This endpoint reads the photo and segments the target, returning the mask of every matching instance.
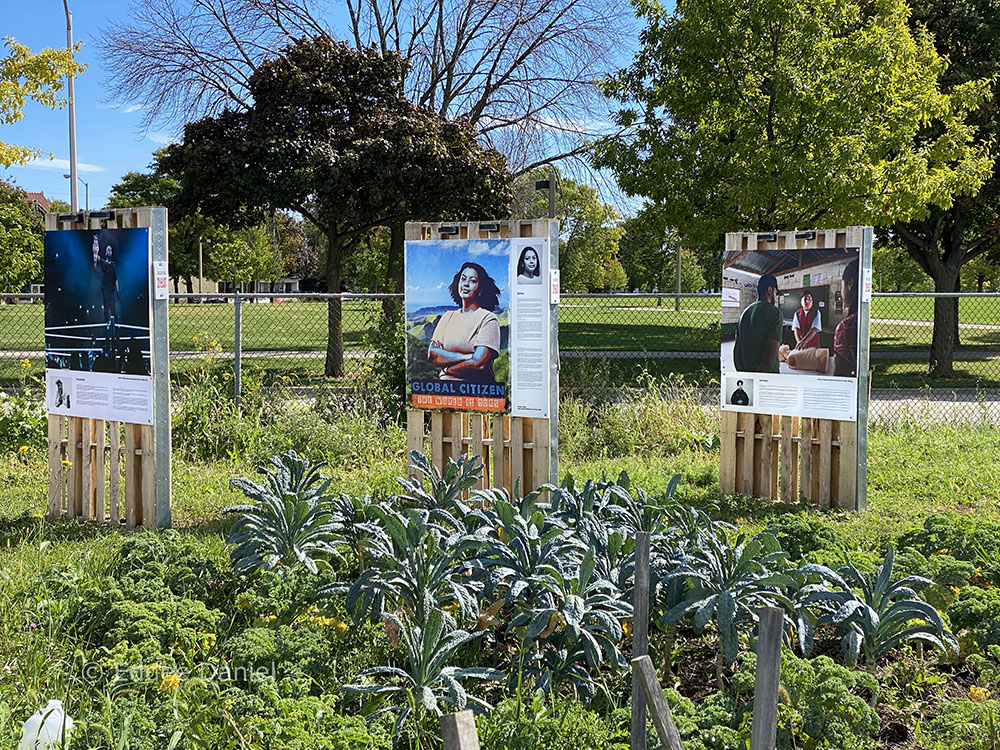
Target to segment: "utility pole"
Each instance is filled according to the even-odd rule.
[[[70,152],[69,156],[70,168],[71,196],[71,210],[74,214],[79,211],[78,188],[77,181],[78,177],[75,114],[75,94],[74,84],[75,76],[71,75],[68,78],[69,141]],[[72,56],[74,49],[72,26],[72,15],[68,7],[68,0],[63,0],[67,26],[67,48]]]

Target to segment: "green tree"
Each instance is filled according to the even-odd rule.
[[[30,202],[24,191],[0,179],[0,292],[17,292],[26,281],[38,277],[41,272],[43,225],[42,216]]]
[[[7,55],[0,59],[0,124],[13,124],[23,118],[25,105],[30,100],[53,109],[63,106],[66,102],[57,96],[64,86],[63,77],[79,75],[85,68],[73,60],[73,52],[67,49],[55,49],[47,48],[38,53],[31,53],[29,48],[10,37],[4,37]],[[6,167],[27,162],[40,154],[39,150],[0,141],[0,166]]]
[[[909,255],[903,244],[896,236],[880,237],[873,247],[872,257],[873,283],[876,290],[883,292],[903,292],[930,291],[934,288],[932,281],[920,267]]]
[[[109,208],[127,208],[143,206],[165,206],[168,210],[170,252],[169,257],[169,273],[176,279],[185,279],[188,294],[194,292],[192,278],[198,274],[199,252],[199,240],[206,237],[211,241],[221,238],[220,230],[196,209],[189,210],[177,202],[181,187],[179,180],[165,174],[162,165],[166,149],[159,149],[154,152],[148,172],[128,172],[112,187],[108,203]]]
[[[676,258],[680,242],[675,230],[667,225],[665,217],[651,206],[646,206],[634,216],[626,219],[622,226],[624,234],[619,242],[618,256],[632,286],[649,292],[654,288],[662,292],[674,291],[676,287]],[[687,293],[700,292],[706,285],[704,272],[695,253],[686,248],[681,251],[681,291]]]
[[[275,279],[283,274],[283,259],[270,234],[264,225],[258,225],[225,233],[211,244],[207,259],[207,269],[211,277],[221,281],[250,284],[263,279]]]
[[[911,221],[902,216],[892,227],[909,254],[934,281],[934,290],[938,292],[960,292],[963,266],[996,250],[1000,231],[1000,180],[995,163],[1000,127],[996,96],[991,93],[988,97],[972,101],[979,104],[968,119],[974,127],[974,147],[989,154],[988,178],[977,192],[968,191],[954,200],[929,199],[923,212]],[[949,60],[949,68],[938,70],[941,88],[957,99],[984,80],[995,80],[1000,73],[1000,7],[992,0],[964,0],[958,3],[941,0],[910,0],[913,11],[911,25],[919,35],[924,28],[930,30],[937,53]],[[935,302],[929,369],[931,377],[946,378],[953,375],[953,356],[958,343],[958,299],[937,298]],[[946,112],[938,115],[917,135],[916,146],[921,147],[932,137],[947,133],[952,124]]]
[[[656,0],[648,0],[637,7],[647,26],[633,64],[604,83],[606,95],[626,105],[615,117],[624,135],[597,143],[594,163],[613,170],[626,193],[646,197],[675,221],[684,247],[720,249],[726,231],[805,228],[857,224],[885,225],[925,214],[927,205],[951,206],[954,196],[975,191],[989,174],[993,160],[985,147],[975,142],[968,114],[986,96],[986,84],[973,80],[943,91],[938,80],[946,66],[928,34],[910,30],[906,0],[775,0],[761,4],[732,0],[679,0],[671,13]],[[931,134],[924,128],[932,119],[942,126]]]
[[[326,235],[325,274],[329,291],[339,291],[344,278],[345,261],[372,226],[399,226],[408,219],[458,218],[499,213],[508,201],[506,162],[497,152],[478,147],[471,127],[462,122],[450,122],[407,101],[402,90],[406,64],[396,53],[382,54],[374,49],[355,50],[326,36],[300,39],[257,68],[247,83],[254,103],[246,111],[227,111],[186,125],[184,143],[169,149],[167,172],[181,179],[186,199],[217,219],[254,225],[265,211],[291,209],[310,221]],[[335,377],[343,374],[342,305],[334,298],[328,306],[328,342],[324,373]]]
[[[616,283],[622,280],[614,267],[617,262],[618,244],[623,232],[620,223],[620,217],[613,207],[602,202],[596,189],[589,185],[575,181],[550,166],[533,170],[519,177],[514,188],[513,213],[520,218],[542,218],[549,215],[548,193],[535,190],[536,181],[549,179],[554,172],[557,183],[555,212],[560,222],[559,262],[562,288],[568,292],[594,291],[609,288],[608,273],[614,274]],[[626,288],[628,279],[614,288]]]

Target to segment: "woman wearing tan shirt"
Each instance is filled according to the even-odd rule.
[[[443,313],[436,326],[428,350],[428,358],[433,364],[443,366],[439,378],[443,380],[458,380],[481,383],[494,383],[493,360],[498,356],[500,347],[500,330],[498,318],[494,312],[499,303],[500,290],[482,266],[473,262],[465,262],[449,286],[451,297],[460,308]]]

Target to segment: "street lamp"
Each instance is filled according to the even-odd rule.
[[[77,177],[78,172],[77,165],[77,154],[76,141],[74,76],[69,74],[68,79],[69,142],[70,155],[71,205],[71,210],[74,214],[79,211]],[[72,15],[69,10],[67,0],[63,0],[67,26],[67,43],[68,51],[72,56],[74,50],[72,27]]]
[[[535,181],[535,188],[537,191],[548,190],[549,214],[549,218],[554,219],[556,215],[556,195],[557,183],[555,170],[551,170],[550,175],[548,180]]]
[[[85,210],[89,212],[89,184],[81,178],[77,177],[78,180],[84,184],[85,188]],[[71,174],[63,174],[64,178],[71,179]]]

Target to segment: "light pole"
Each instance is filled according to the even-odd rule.
[[[77,165],[77,155],[76,142],[74,76],[69,74],[68,79],[69,140],[70,156],[71,204],[71,211],[75,213],[79,211],[77,177],[78,172]],[[67,43],[68,51],[73,54],[72,14],[69,10],[67,0],[63,0],[67,26]]]
[[[89,183],[88,183],[79,177],[77,179],[84,184],[85,188],[85,210],[89,212]],[[71,179],[71,174],[63,174],[64,178]]]
[[[199,239],[198,272],[198,293],[202,294],[203,266],[203,243],[211,243],[211,238],[204,238],[200,236]]]

